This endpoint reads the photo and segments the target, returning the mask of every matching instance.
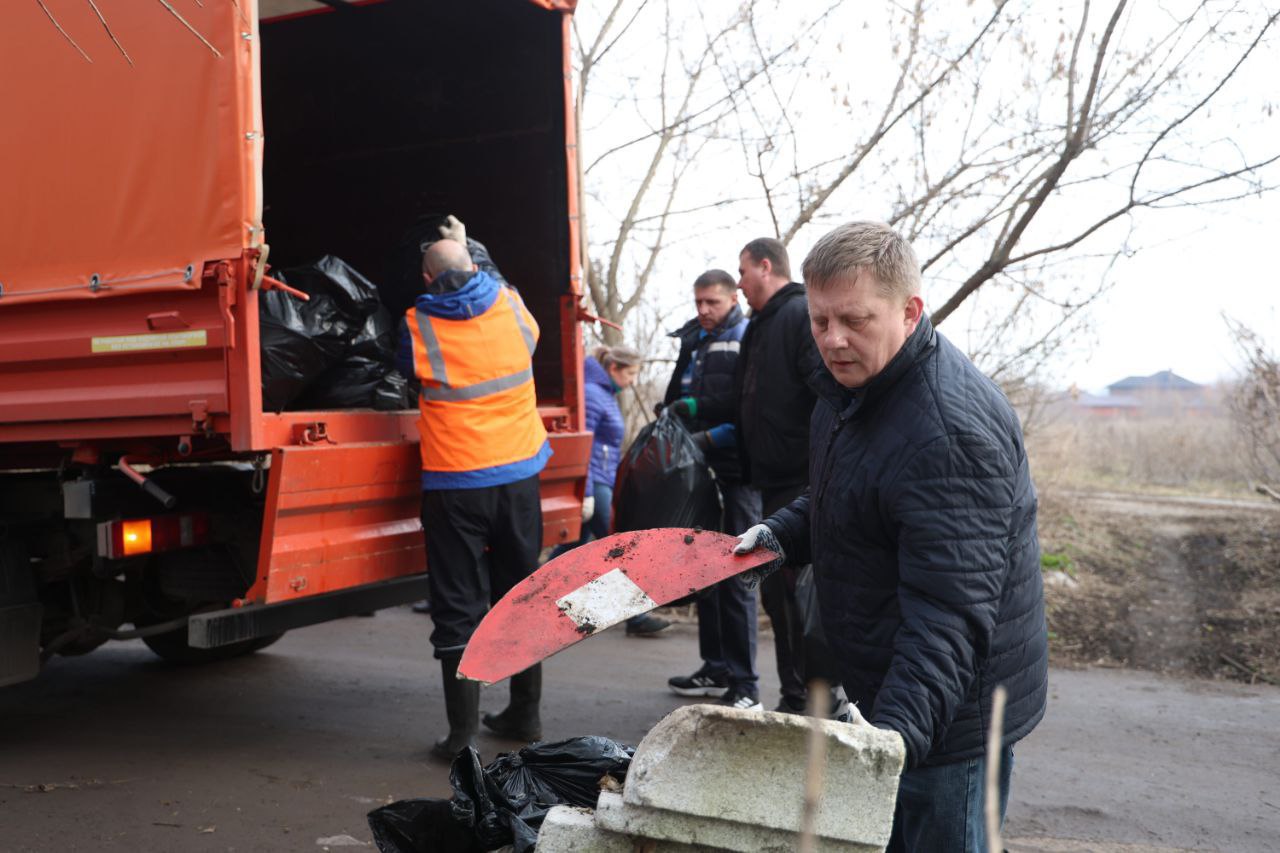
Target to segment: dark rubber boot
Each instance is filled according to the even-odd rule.
[[[478,730],[480,686],[477,682],[457,679],[457,671],[461,656],[453,656],[441,659],[446,711],[450,730],[448,736],[435,742],[432,751],[435,756],[447,761],[452,761],[459,751],[474,745],[474,738]]]
[[[484,714],[483,719],[484,725],[500,736],[514,740],[532,742],[541,739],[540,703],[542,680],[542,664],[537,664],[510,678],[510,701],[508,707],[500,714]]]

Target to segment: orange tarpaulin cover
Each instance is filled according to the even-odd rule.
[[[338,7],[331,4],[331,0],[259,0],[259,11],[263,20],[300,14],[306,14],[322,12],[327,13],[337,11]],[[572,11],[576,6],[578,0],[529,0],[536,5],[553,10]],[[388,1],[386,0],[344,0],[350,6],[368,5]],[[436,2],[448,2],[448,0],[436,0]]]
[[[0,128],[0,305],[29,300],[80,299],[143,289],[197,288],[202,262],[233,257],[262,242],[261,164],[263,139],[258,80],[258,0],[204,0],[203,4],[134,0],[31,0],[6,3],[0,27],[0,87],[4,92]],[[549,9],[572,10],[577,0],[530,0]],[[287,5],[264,0],[260,13],[285,10]]]
[[[78,298],[142,288],[194,287],[186,269],[198,276],[202,260],[235,257],[260,238],[261,123],[257,93],[257,26],[254,0],[209,0],[203,5],[181,3],[180,18],[159,2],[95,0],[105,24],[84,0],[7,3],[0,29],[0,78],[4,92],[0,138],[0,305],[25,299]]]

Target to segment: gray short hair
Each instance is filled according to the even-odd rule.
[[[887,224],[873,221],[857,221],[841,225],[818,240],[803,262],[803,276],[807,287],[820,289],[842,280],[850,280],[862,271],[870,271],[879,283],[881,294],[886,297],[897,297],[903,300],[920,294],[921,284],[920,263],[910,243]]]

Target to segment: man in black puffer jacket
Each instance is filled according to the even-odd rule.
[[[829,372],[811,421],[810,488],[804,495],[743,535],[739,551],[765,544],[780,546],[787,562],[813,562],[824,628],[847,694],[871,724],[901,733],[907,752],[889,851],[986,850],[983,816],[984,747],[994,688],[1001,684],[1009,691],[1002,735],[1000,815],[1007,802],[1013,744],[1032,730],[1044,714],[1047,691],[1047,638],[1036,524],[1036,500],[1018,418],[999,388],[934,328],[922,309],[919,264],[909,244],[885,224],[860,222],[841,226],[817,242],[804,264],[813,336]]]

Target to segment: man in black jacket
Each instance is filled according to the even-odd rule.
[[[760,493],[742,481],[737,448],[735,425],[726,418],[712,419],[705,413],[733,411],[735,369],[743,336],[748,323],[737,302],[738,287],[730,273],[714,268],[697,277],[693,286],[697,316],[671,335],[680,340],[680,352],[663,401],[686,420],[715,474],[724,504],[721,531],[738,533],[761,519]],[[730,578],[698,594],[696,602],[699,627],[699,650],[703,663],[692,675],[669,678],[669,688],[679,696],[719,696],[722,704],[747,710],[760,709],[758,678],[755,663],[757,628],[756,592],[738,578]]]
[[[809,490],[742,536],[740,552],[762,544],[778,547],[788,562],[813,562],[823,624],[847,693],[871,724],[900,733],[908,756],[898,795],[890,851],[986,850],[983,816],[984,746],[995,686],[1008,689],[1000,762],[1000,815],[1007,802],[1013,745],[1043,717],[1047,692],[1047,638],[1036,524],[1036,501],[1018,418],[999,388],[932,327],[921,301],[919,264],[909,244],[885,224],[858,222],[839,227],[817,243],[804,263],[813,335],[828,371],[812,421]]]
[[[815,402],[816,377],[824,370],[809,328],[804,285],[791,281],[787,249],[777,239],[761,238],[749,242],[740,253],[739,285],[754,313],[743,338],[735,375],[735,393],[720,406],[706,406],[704,416],[717,420],[732,420],[736,425],[744,481],[761,491],[763,511],[766,515],[786,505],[803,492],[808,482],[809,417]],[[802,713],[806,704],[806,679],[816,677],[833,679],[820,644],[805,642],[803,620],[795,596],[796,573],[790,570],[768,577],[761,587],[761,599],[773,627],[776,661],[782,693],[777,710]]]

